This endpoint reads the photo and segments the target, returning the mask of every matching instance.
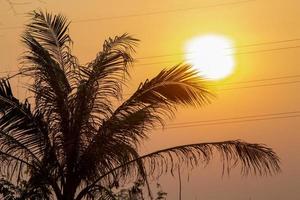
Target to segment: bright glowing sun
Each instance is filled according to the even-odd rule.
[[[218,80],[223,79],[228,76],[233,72],[235,63],[233,55],[234,51],[233,46],[231,41],[225,37],[217,35],[204,35],[206,36],[201,36],[193,38],[186,43],[185,48],[185,57],[186,61],[199,71],[199,74],[208,79],[214,80]]]

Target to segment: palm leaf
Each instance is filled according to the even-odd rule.
[[[69,23],[66,18],[62,15],[58,14],[59,15],[53,15],[47,12],[45,14],[41,11],[34,11],[30,13],[31,19],[31,23],[27,25],[27,32],[39,42],[44,49],[47,49],[52,59],[54,59],[60,66],[64,71],[68,65],[72,61],[72,57],[70,54],[70,45],[72,44],[72,40],[68,34],[68,29]]]
[[[114,39],[110,38],[104,42],[103,49],[96,57],[95,60],[90,63],[85,67],[81,68],[82,75],[75,98],[74,105],[76,111],[75,118],[79,115],[86,118],[92,118],[96,122],[100,123],[103,118],[111,114],[111,101],[113,97],[118,98],[122,93],[122,86],[125,73],[127,75],[128,67],[133,61],[131,54],[134,50],[137,40],[126,34],[115,37]],[[86,102],[84,106],[82,104],[83,97]],[[82,116],[82,112],[87,113]],[[102,117],[99,118],[99,113]]]
[[[129,159],[133,158],[137,159],[138,155],[135,149],[141,140],[147,138],[147,133],[158,124],[164,124],[164,117],[166,113],[172,113],[175,105],[202,105],[208,102],[210,94],[205,88],[204,83],[187,64],[182,66],[176,66],[168,70],[163,71],[150,81],[141,84],[137,91],[115,111],[109,119],[102,124],[99,131],[85,151],[79,164],[80,165],[94,166],[100,169],[99,176],[106,170],[116,166],[120,163],[126,163]],[[138,160],[139,171],[136,173],[143,178],[147,184],[147,179],[145,166]],[[119,174],[123,174],[130,171],[130,167],[124,167],[125,172]],[[100,152],[109,152],[104,156]],[[131,149],[135,151],[126,151]],[[116,179],[116,174],[113,178]],[[130,157],[127,155],[133,155]]]
[[[31,89],[35,95],[36,105],[36,109],[42,112],[46,122],[49,127],[49,133],[53,139],[53,143],[58,147],[63,146],[64,142],[62,141],[66,135],[62,136],[62,129],[67,133],[68,125],[69,114],[68,107],[68,95],[71,91],[70,86],[64,72],[56,61],[52,59],[48,51],[42,47],[40,43],[28,32],[23,37],[24,42],[30,50],[24,57],[25,61],[30,63],[32,66],[24,68],[26,74],[35,78],[35,82]]]
[[[78,150],[72,154],[77,155],[85,149],[86,145],[90,142],[92,137],[96,134],[98,129],[104,118],[110,116],[112,112],[111,105],[112,98],[121,93],[123,79],[127,71],[129,65],[133,60],[131,54],[134,50],[137,40],[126,34],[113,38],[110,38],[105,41],[101,52],[97,55],[96,59],[87,65],[87,67],[81,68],[81,79],[77,88],[77,93],[71,98],[72,116],[72,122],[71,126],[73,135],[72,135],[74,147]]]
[[[0,107],[1,111],[0,120],[0,157],[3,159],[2,164],[0,169],[5,170],[5,169],[10,171],[13,176],[16,172],[18,175],[22,171],[24,165],[28,168],[34,168],[40,166],[41,160],[50,144],[48,139],[46,128],[39,112],[35,114],[31,113],[30,105],[27,101],[24,103],[20,103],[13,95],[9,82],[5,80],[0,80]]]
[[[147,174],[144,176],[151,176],[156,178],[170,171],[173,175],[173,171],[179,167],[184,167],[190,169],[200,165],[207,165],[212,159],[214,155],[214,151],[217,151],[220,155],[221,160],[223,164],[223,174],[226,170],[229,173],[232,168],[240,166],[242,175],[254,174],[261,175],[271,175],[280,172],[279,159],[275,152],[271,149],[261,144],[252,144],[237,140],[233,141],[229,141],[210,143],[202,143],[183,145],[160,150],[139,157],[128,162],[126,162],[111,170],[104,173],[82,191],[83,194],[99,182],[106,182],[107,178],[115,180],[114,174],[118,174],[124,177],[119,177],[119,180],[138,179],[133,177],[140,174],[139,172],[140,168],[139,163],[142,162]]]
[[[207,165],[212,159],[215,151],[217,151],[220,155],[221,160],[223,164],[223,169],[229,173],[232,168],[240,166],[242,175],[247,175],[251,174],[258,175],[272,175],[280,172],[279,159],[275,152],[272,149],[261,144],[253,144],[244,142],[239,140],[229,141],[210,143],[200,143],[184,145],[169,148],[156,151],[138,158],[122,165],[121,165],[113,170],[121,169],[131,164],[135,165],[136,170],[138,170],[137,160],[142,160],[144,164],[147,168],[148,176],[155,174],[159,176],[168,171],[172,173],[179,166],[183,167],[184,166],[191,169],[202,164]],[[111,171],[102,176],[103,178],[111,173]]]
[[[177,105],[203,105],[209,102],[211,95],[206,88],[203,80],[197,76],[197,72],[188,65],[178,65],[168,70],[164,70],[151,80],[141,84],[137,91],[114,112],[111,117],[106,120],[99,129],[99,134],[95,136],[90,145],[86,150],[86,154],[96,146],[97,146],[104,140],[103,137],[107,137],[113,140],[120,140],[132,146],[137,146],[141,140],[147,138],[147,132],[159,125],[164,125],[164,116],[172,116],[172,114]],[[106,132],[109,131],[109,134],[101,134],[102,132]]]

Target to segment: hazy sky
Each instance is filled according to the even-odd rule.
[[[300,155],[300,119],[299,94],[300,74],[300,0],[259,0],[249,1],[227,0],[142,0],[130,0],[126,1],[116,0],[103,1],[99,0],[82,1],[76,0],[71,1],[53,0],[46,1],[28,0],[14,0],[18,5],[11,9],[8,1],[0,0],[0,72],[13,71],[18,68],[18,59],[24,50],[20,42],[20,36],[23,24],[27,19],[22,13],[39,8],[46,9],[55,13],[60,12],[64,14],[71,20],[70,33],[74,42],[74,52],[83,64],[94,58],[97,52],[101,49],[103,40],[108,37],[128,32],[141,40],[136,57],[139,58],[132,72],[132,80],[126,93],[130,93],[145,78],[150,78],[165,67],[169,67],[184,60],[182,55],[185,42],[194,36],[209,34],[219,34],[231,39],[237,47],[235,56],[236,62],[236,71],[231,77],[219,82],[215,90],[217,97],[211,105],[198,109],[190,108],[180,109],[175,120],[169,123],[184,123],[194,121],[206,120],[227,119],[226,121],[214,121],[204,124],[191,124],[169,125],[176,128],[168,128],[164,131],[158,130],[153,132],[149,141],[145,142],[144,151],[148,152],[160,148],[181,144],[188,143],[241,139],[249,142],[264,143],[273,148],[279,155],[282,161],[282,173],[274,177],[240,177],[238,169],[233,171],[232,176],[221,178],[221,165],[217,160],[204,169],[194,170],[190,175],[189,181],[183,177],[183,199],[226,200],[279,200],[286,199],[293,200],[300,199]],[[177,179],[168,176],[160,179],[164,189],[169,193],[169,199],[177,199],[178,185]],[[27,95],[22,87],[23,80],[15,79],[14,88],[21,99]],[[242,117],[245,116],[257,116],[249,118],[243,118],[238,121],[229,118]],[[159,56],[171,54],[176,56]]]

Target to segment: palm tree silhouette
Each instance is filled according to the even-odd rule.
[[[140,143],[148,137],[152,129],[164,124],[166,118],[173,118],[176,107],[181,105],[202,106],[209,102],[212,95],[205,87],[205,83],[189,65],[178,65],[171,68],[162,70],[157,76],[140,84],[136,91],[126,100],[122,101],[122,89],[128,77],[128,70],[133,62],[133,53],[138,40],[126,34],[109,39],[104,42],[103,47],[94,60],[83,67],[71,53],[72,41],[68,33],[69,21],[63,16],[40,11],[34,11],[22,37],[27,50],[23,57],[21,73],[32,78],[33,82],[29,89],[34,95],[33,107],[28,101],[21,102],[14,96],[8,79],[2,79],[0,83],[0,154],[2,179],[0,183],[0,192],[4,190],[7,185],[11,188],[18,188],[19,194],[19,199],[56,199],[60,200],[101,199],[115,199],[110,189],[124,182],[141,180],[148,189],[149,197],[152,197],[148,180],[149,176],[158,176],[167,171],[172,172],[180,165],[188,167],[194,167],[209,162],[215,152],[219,152],[226,170],[239,165],[243,174],[254,173],[261,175],[267,175],[279,172],[279,159],[273,150],[265,145],[257,144],[250,144],[239,140],[209,143],[200,143],[184,145],[161,150],[144,155],[139,154]],[[119,107],[114,106],[117,99],[120,103]]]

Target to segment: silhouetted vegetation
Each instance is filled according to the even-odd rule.
[[[115,198],[118,200],[143,200],[145,199],[144,190],[144,181],[142,180],[138,180],[140,181],[136,181],[132,187],[124,189],[122,189],[118,192],[115,193]],[[154,197],[155,200],[166,200],[167,194],[167,193],[163,191],[161,186],[158,182],[156,185],[156,187],[157,191],[155,196]]]
[[[165,119],[174,117],[177,106],[202,106],[210,102],[211,94],[207,89],[204,80],[188,65],[178,65],[161,71],[157,76],[142,83],[130,97],[123,102],[122,90],[128,77],[129,69],[134,60],[132,56],[139,41],[127,34],[105,40],[102,49],[89,64],[82,66],[72,54],[72,41],[68,33],[69,21],[63,16],[38,11],[31,14],[31,19],[22,37],[27,50],[22,59],[21,73],[25,76],[32,78],[32,83],[28,89],[33,93],[33,98],[21,103],[14,95],[8,79],[2,79],[0,83],[0,170],[1,174],[0,191],[7,199],[48,199],[69,200],[92,199],[117,199],[111,189],[126,183],[139,181],[128,192],[139,194],[140,186],[144,184],[147,189],[146,198],[155,198],[151,191],[148,179],[151,176],[156,177],[167,172],[173,172],[179,164],[187,169],[207,163],[211,160],[214,153],[219,152],[225,168],[229,169],[239,165],[243,174],[253,173],[264,175],[276,173],[280,170],[278,157],[270,148],[260,144],[252,144],[238,140],[221,142],[188,144],[160,150],[144,155],[140,155],[140,143],[147,138],[153,129],[165,125]],[[162,190],[158,199],[164,199],[166,195]],[[119,106],[115,107],[115,102],[119,102]]]

